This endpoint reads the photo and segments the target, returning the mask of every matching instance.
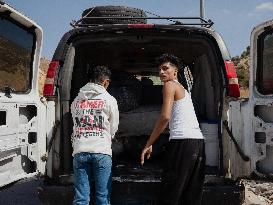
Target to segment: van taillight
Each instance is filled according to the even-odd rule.
[[[59,67],[59,61],[51,61],[48,68],[47,75],[45,82],[44,89],[43,93],[45,97],[47,97],[54,96],[55,92],[55,79],[57,74],[57,70]]]
[[[240,97],[240,89],[238,81],[238,79],[235,67],[233,62],[231,61],[225,61],[225,65],[227,76],[229,82],[228,87],[228,96],[235,97]]]
[[[128,28],[152,28],[156,25],[153,24],[128,24]]]

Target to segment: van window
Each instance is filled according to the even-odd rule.
[[[21,26],[15,23],[11,20],[0,16],[0,90],[4,90],[6,86],[10,88],[15,92],[27,92],[30,87],[31,77],[32,55],[34,48],[34,34],[28,30]]]
[[[263,94],[273,94],[273,43],[273,30],[269,30],[271,31],[267,31],[263,34],[261,36],[258,41],[258,49],[259,47],[258,56],[257,83],[258,87],[258,91],[262,93]]]

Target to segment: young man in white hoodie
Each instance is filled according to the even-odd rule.
[[[110,198],[112,175],[112,157],[111,141],[117,131],[119,122],[119,113],[116,99],[109,94],[106,90],[110,82],[111,72],[106,66],[96,66],[90,73],[90,82],[80,89],[78,95],[71,104],[71,111],[74,124],[72,137],[73,153],[74,186],[75,192],[73,205],[88,205],[90,200],[90,190],[95,190],[95,197],[96,205],[106,205],[110,204]]]

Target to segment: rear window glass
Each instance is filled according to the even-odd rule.
[[[258,41],[258,49],[259,47],[258,54],[258,60],[257,79],[258,91],[263,94],[273,94],[273,30],[270,30],[261,35]]]
[[[30,89],[31,75],[32,58],[34,39],[34,34],[28,31],[28,30],[6,18],[0,17],[0,90],[3,90],[8,87],[14,92],[26,92]]]

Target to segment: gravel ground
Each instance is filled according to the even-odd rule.
[[[246,198],[244,205],[273,205],[273,184],[272,182],[268,182],[253,180],[242,180],[245,186],[245,200]]]

